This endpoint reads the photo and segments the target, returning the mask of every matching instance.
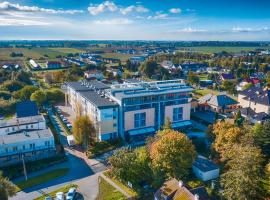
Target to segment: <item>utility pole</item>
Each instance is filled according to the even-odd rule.
[[[26,182],[28,180],[26,166],[25,165],[24,154],[22,154],[22,158],[23,168]]]

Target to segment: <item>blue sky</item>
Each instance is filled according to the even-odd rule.
[[[85,39],[92,40],[105,40],[109,39],[116,40],[254,40],[258,41],[263,40],[270,41],[270,0],[174,0],[116,0],[112,1],[92,0],[10,0],[0,1],[0,39],[67,39],[80,40]]]

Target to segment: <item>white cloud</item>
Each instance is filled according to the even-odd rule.
[[[179,8],[171,8],[169,11],[170,13],[177,14],[182,12],[183,11]]]
[[[57,14],[70,14],[83,13],[83,11],[81,10],[65,10],[59,9],[61,10],[50,9],[42,8],[35,6],[25,6],[18,4],[16,4],[5,1],[0,3],[0,13],[3,12],[33,12],[40,13]]]
[[[103,25],[123,25],[132,24],[133,22],[132,20],[124,18],[114,18],[116,19],[96,20],[95,19],[94,24]]]
[[[132,6],[129,6],[125,8],[121,8],[120,11],[123,15],[124,15],[128,14],[132,12],[144,13],[149,12],[149,9],[146,8],[140,5],[138,6],[130,5]]]
[[[208,32],[206,30],[200,29],[196,29],[189,27],[181,29],[175,31],[175,32],[182,33],[197,33]]]
[[[168,14],[160,13],[158,13],[154,16],[148,16],[147,20],[148,19],[152,19],[156,20],[161,19],[168,19]]]
[[[232,30],[232,32],[243,32],[241,33],[247,32],[245,33],[250,32],[259,32],[270,31],[270,28],[269,27],[257,28],[247,28],[237,27],[233,27]]]
[[[28,19],[23,19],[7,18],[0,18],[0,26],[40,26],[51,25],[51,23],[47,22],[34,20]]]
[[[106,10],[110,10],[109,11],[113,12],[117,10],[118,10],[118,8],[114,3],[109,1],[106,1],[98,5],[92,5],[88,7],[88,10],[91,15],[97,15],[106,11]]]

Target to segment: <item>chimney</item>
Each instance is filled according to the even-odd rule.
[[[199,195],[197,194],[194,195],[194,200],[199,200]]]
[[[183,186],[183,181],[180,180],[179,183],[179,187],[182,188]]]

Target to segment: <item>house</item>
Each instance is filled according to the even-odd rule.
[[[89,116],[94,122],[98,131],[98,139],[101,141],[117,137],[129,140],[143,139],[151,134],[153,134],[163,126],[167,117],[171,119],[173,129],[182,129],[191,126],[190,115],[190,100],[189,93],[194,90],[189,86],[185,84],[183,80],[167,80],[165,81],[155,81],[149,82],[137,81],[115,84],[109,86],[98,81],[89,81],[73,82],[67,83],[67,90],[69,102],[75,113],[78,106],[82,108],[83,113]]]
[[[235,80],[235,78],[233,74],[227,73],[222,73],[220,76],[220,78],[222,82],[225,81],[231,81]]]
[[[162,67],[169,70],[170,69],[175,68],[174,64],[170,61],[166,60],[165,60],[160,64],[161,66]]]
[[[23,158],[25,162],[30,161],[42,159],[54,156],[56,153],[54,137],[51,131],[47,128],[45,118],[41,115],[34,116],[18,118],[13,118],[9,120],[5,120],[0,122],[0,166],[6,166],[22,162]]]
[[[37,106],[35,102],[31,101],[25,101],[21,102],[18,102],[16,105],[16,114],[17,118],[33,116],[35,116],[39,114],[39,111]]]
[[[249,84],[251,84],[257,87],[260,87],[260,81],[261,83],[260,79],[256,78],[249,78],[245,79],[236,86],[236,90],[239,91],[245,90],[243,89]]]
[[[132,64],[139,64],[145,61],[146,60],[145,56],[134,56],[129,59]]]
[[[46,66],[48,69],[55,69],[63,67],[62,66],[61,62],[57,61],[47,61]]]
[[[213,80],[200,80],[199,83],[201,87],[206,87],[213,86],[214,83]]]
[[[30,59],[29,62],[30,66],[35,69],[40,68],[40,65],[37,63],[32,59]]]
[[[219,174],[220,170],[218,166],[216,164],[209,160],[201,156],[199,156],[195,161],[192,166],[193,173],[195,174],[197,178],[201,179],[203,181],[207,181],[215,179],[219,177]]]
[[[89,70],[85,72],[84,73],[84,77],[87,79],[95,80],[94,79],[100,80],[104,79],[103,73],[99,70]]]
[[[258,122],[263,120],[265,118],[270,115],[270,90],[267,88],[253,86],[249,88],[240,92],[239,91],[238,98],[239,105],[242,109],[243,115],[250,119],[253,122],[258,120]],[[256,116],[257,119],[253,118],[255,113],[256,113],[257,117]],[[247,110],[243,110],[244,108]]]
[[[237,106],[238,102],[225,94],[220,94],[216,95],[212,94],[208,94],[200,98],[198,103],[199,105],[199,109],[202,110],[210,110],[219,113],[227,113],[237,108]]]
[[[192,188],[186,185],[181,181],[179,181],[173,178],[165,182],[162,187],[155,192],[154,197],[155,200],[209,200],[209,197],[207,192],[205,188],[201,186],[201,187],[196,188]]]
[[[180,67],[184,72],[185,74],[189,74],[187,73],[191,71],[194,72],[203,72],[207,70],[208,65],[204,63],[190,62],[185,62],[181,64],[180,63]]]

